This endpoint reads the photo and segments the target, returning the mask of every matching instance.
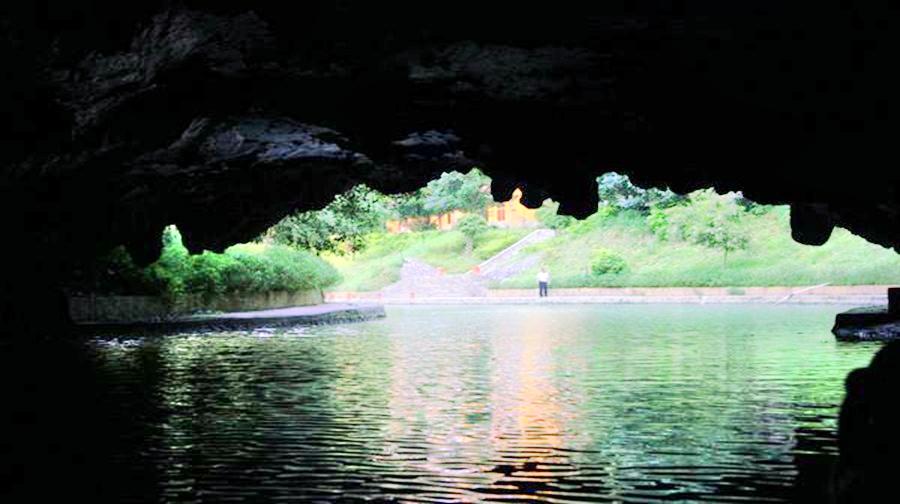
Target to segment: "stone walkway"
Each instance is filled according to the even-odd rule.
[[[419,295],[403,297],[386,295],[382,292],[326,292],[326,302],[369,301],[388,304],[540,304],[613,303],[690,303],[694,304],[731,303],[808,304],[878,305],[887,303],[887,286],[822,286],[815,289],[801,287],[688,288],[588,288],[550,289],[550,297],[537,298],[537,289],[487,289],[485,295],[473,296],[431,296]]]
[[[525,248],[552,238],[556,236],[556,231],[551,229],[538,229],[478,265],[477,270],[480,275],[490,281],[500,281],[517,275],[537,265],[540,260],[540,254],[521,254]]]
[[[380,304],[364,303],[330,303],[318,305],[254,311],[194,315],[159,321],[84,323],[77,324],[78,331],[89,335],[152,334],[171,334],[187,332],[240,331],[261,328],[271,328],[356,322],[376,319],[385,317],[384,307]]]
[[[487,296],[487,284],[486,279],[474,273],[454,274],[450,275],[446,274],[441,270],[416,259],[407,259],[401,268],[399,281],[382,289],[380,298],[391,299],[483,297]]]

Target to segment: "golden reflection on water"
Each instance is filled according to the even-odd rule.
[[[566,336],[555,333],[551,318],[525,316],[512,323],[483,329],[501,333],[468,338],[468,342],[454,349],[444,347],[458,342],[430,342],[422,345],[399,344],[391,346],[387,405],[388,417],[384,431],[384,443],[378,461],[404,465],[409,471],[424,473],[431,482],[439,483],[450,477],[457,488],[464,478],[472,488],[487,486],[497,489],[517,490],[506,482],[537,481],[545,474],[543,464],[568,465],[568,452],[585,446],[592,438],[577,424],[581,419],[579,405],[586,400],[585,390],[575,378],[585,366],[587,358],[567,356],[562,360],[557,352]],[[434,359],[432,353],[446,357]],[[554,476],[560,475],[558,466]]]
[[[152,433],[141,456],[156,467],[164,500],[187,499],[198,491],[231,493],[250,481],[269,496],[342,496],[477,502],[491,496],[507,498],[636,499],[721,494],[747,495],[751,491],[783,500],[795,475],[791,460],[797,439],[808,440],[803,449],[813,455],[826,451],[843,374],[869,359],[873,349],[837,347],[815,328],[827,313],[819,310],[780,312],[770,307],[718,310],[667,308],[648,321],[636,308],[520,307],[503,312],[455,309],[399,311],[376,323],[307,329],[296,334],[237,334],[151,339],[123,345],[101,345],[100,355],[112,383],[142,382],[143,404],[153,406],[145,422]]]
[[[491,442],[496,453],[501,454],[508,452],[530,453],[536,463],[543,461],[552,455],[552,449],[562,446],[562,434],[568,430],[563,422],[558,398],[559,394],[553,383],[556,363],[553,358],[552,348],[557,344],[547,318],[528,318],[520,323],[521,333],[494,340],[496,360],[492,381],[491,402],[496,405],[497,414],[492,417]]]

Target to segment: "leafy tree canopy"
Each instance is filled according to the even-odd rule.
[[[337,196],[334,201],[321,210],[303,212],[288,216],[267,231],[263,238],[275,243],[312,251],[317,253],[328,252],[343,254],[359,250],[365,246],[364,236],[381,228],[388,215],[388,198],[364,185],[358,185],[346,193]]]
[[[183,244],[181,234],[175,226],[166,226],[162,236],[162,250],[159,260],[146,267],[137,267],[124,247],[118,247],[96,262],[74,289],[103,294],[136,295],[156,295],[176,304],[186,296],[200,296],[207,298],[225,294],[247,294],[280,291],[297,291],[322,288],[340,282],[340,274],[330,265],[311,253],[277,245],[247,244],[232,246],[223,253],[204,252],[200,254],[190,254]]]
[[[428,183],[422,194],[424,198],[423,205],[425,210],[430,214],[438,214],[454,210],[461,210],[471,212],[481,212],[493,201],[490,195],[485,189],[490,185],[490,179],[475,167],[472,170],[465,174],[453,171],[441,174],[441,177]]]
[[[737,193],[718,194],[712,189],[704,189],[690,193],[689,204],[674,206],[665,210],[666,221],[677,236],[687,241],[724,251],[723,261],[727,261],[727,256],[729,252],[746,248],[749,240],[749,231],[743,220],[748,212],[741,203],[741,195]]]
[[[468,214],[461,218],[455,228],[465,237],[465,251],[467,255],[471,255],[474,248],[474,244],[475,240],[489,229],[487,222],[481,215],[473,214]]]
[[[389,203],[391,210],[392,216],[396,218],[400,218],[419,217],[428,215],[430,212],[426,210],[424,189],[420,189],[410,193],[389,196]]]
[[[654,188],[644,189],[632,184],[628,176],[613,172],[609,172],[597,178],[599,202],[617,210],[635,210],[644,213],[648,213],[652,207],[669,207],[683,201],[686,197],[678,195],[667,189],[663,190]]]
[[[573,217],[558,214],[559,203],[547,199],[543,204],[536,212],[536,216],[539,222],[550,229],[563,229],[569,227],[578,220]]]

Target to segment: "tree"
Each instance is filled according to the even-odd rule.
[[[154,283],[155,287],[167,301],[172,302],[179,297],[185,294],[187,289],[185,279],[190,268],[191,255],[183,243],[181,233],[175,225],[168,225],[164,230],[162,236],[162,248],[160,258],[148,267],[149,276]]]
[[[667,189],[663,190],[652,188],[646,189],[633,185],[628,177],[614,172],[609,172],[597,178],[598,190],[598,195],[601,202],[616,210],[634,210],[647,214],[652,207],[666,208],[683,201],[686,197],[678,195]]]
[[[540,223],[546,227],[552,229],[563,229],[573,224],[576,220],[574,217],[558,214],[559,203],[549,200],[548,199],[536,212],[536,216]]]
[[[423,191],[424,201],[424,209],[430,214],[439,214],[455,210],[462,210],[470,212],[481,212],[491,203],[492,199],[489,193],[483,189],[490,184],[490,179],[476,168],[464,174],[455,171],[442,174],[440,178],[429,182]]]
[[[425,199],[424,188],[409,193],[386,196],[388,205],[392,216],[396,218],[404,218],[419,217],[429,215],[429,211],[425,208]]]
[[[365,246],[364,236],[383,226],[388,214],[388,205],[384,196],[364,185],[358,185],[346,193],[336,197],[334,201],[321,210],[303,212],[288,216],[267,231],[263,237],[276,243],[319,253],[327,251],[339,254],[357,251]]]
[[[461,218],[455,228],[462,233],[465,238],[465,254],[470,257],[474,247],[474,243],[476,239],[489,229],[487,222],[481,215],[469,214]]]
[[[748,234],[742,218],[748,213],[739,203],[740,194],[730,193],[719,195],[712,189],[705,189],[689,194],[689,204],[676,206],[665,210],[666,220],[678,236],[685,240],[711,248],[723,250],[723,262],[727,262],[728,253],[746,248],[748,241]]]

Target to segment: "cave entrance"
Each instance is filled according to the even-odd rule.
[[[791,220],[789,207],[757,204],[737,192],[719,194],[712,187],[680,195],[666,189],[636,187],[627,176],[611,172],[596,178],[598,210],[584,221],[559,214],[555,201],[524,201],[522,190],[515,188],[507,201],[495,202],[491,196],[491,179],[476,168],[466,173],[446,172],[416,191],[387,196],[365,185],[357,185],[321,208],[289,214],[248,243],[233,245],[222,252],[189,253],[178,227],[169,225],[163,233],[161,258],[146,267],[139,267],[122,246],[75,277],[71,287],[75,320],[100,321],[142,317],[139,311],[129,316],[126,310],[142,305],[124,299],[137,296],[154,300],[145,307],[156,316],[205,311],[242,311],[336,302],[415,303],[469,301],[481,304],[512,302],[615,302],[754,303],[793,304],[804,302],[859,304],[883,304],[888,285],[900,283],[900,257],[838,228],[826,244],[814,248],[791,241]]]
[[[834,313],[850,305],[884,300],[885,284],[900,283],[897,255],[838,229],[823,247],[808,247],[791,241],[788,208],[756,204],[740,194],[703,189],[686,195],[635,186],[627,176],[611,172],[596,179],[599,204],[596,214],[581,221],[560,214],[552,199],[530,209],[518,188],[505,203],[490,198],[490,179],[476,168],[467,173],[447,172],[413,193],[386,195],[359,184],[321,209],[290,214],[249,242],[217,252],[190,253],[177,226],[166,227],[160,259],[141,267],[120,247],[85,275],[73,302],[75,318],[109,330],[91,341],[87,367],[109,378],[102,392],[134,415],[110,428],[111,407],[93,413],[104,420],[85,430],[110,457],[90,460],[91,469],[133,479],[136,471],[148,485],[109,488],[124,500],[139,492],[189,496],[200,491],[230,496],[251,473],[256,497],[269,499],[285,494],[312,499],[336,491],[349,498],[428,496],[451,500],[480,500],[490,495],[511,498],[684,499],[823,500],[835,458],[837,413],[845,374],[871,360],[875,345],[840,345],[827,333]],[[176,329],[167,337],[134,336],[157,325]],[[123,330],[122,317],[136,317],[138,331]],[[110,443],[128,438],[128,454]],[[51,397],[59,389],[43,385]]]

